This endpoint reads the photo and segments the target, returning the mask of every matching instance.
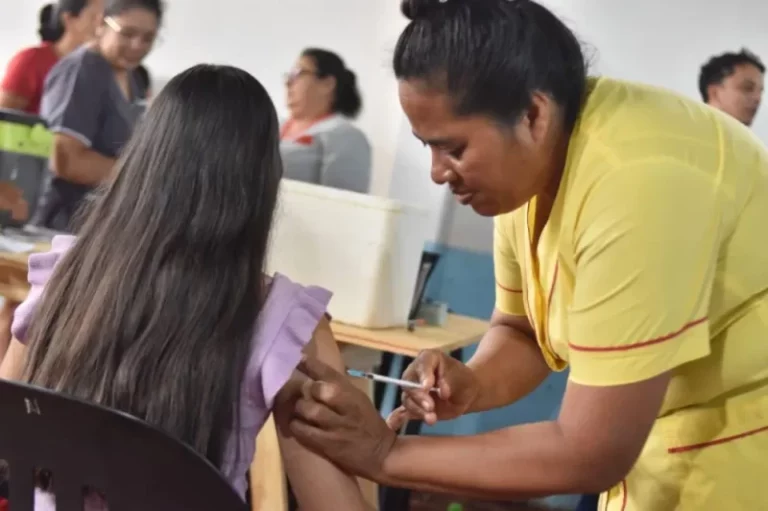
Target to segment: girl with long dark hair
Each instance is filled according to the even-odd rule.
[[[247,470],[253,458],[255,438],[270,413],[274,410],[287,472],[303,511],[364,510],[365,505],[354,479],[329,462],[297,444],[284,430],[291,411],[290,396],[302,381],[294,370],[304,353],[309,353],[340,369],[344,366],[324,315],[331,293],[319,288],[305,288],[280,275],[265,277],[264,266],[282,169],[279,153],[279,126],[274,107],[264,87],[250,75],[235,68],[200,65],[173,78],[156,99],[117,163],[114,180],[88,204],[80,235],[55,237],[51,252],[30,258],[31,296],[18,308],[13,329],[15,338],[0,371],[0,378],[14,378],[132,414],[186,442],[217,466],[241,494],[245,494]],[[100,496],[92,494],[88,509],[103,507]]]

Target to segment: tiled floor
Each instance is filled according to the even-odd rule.
[[[493,503],[483,502],[472,502],[457,498],[453,498],[439,495],[417,493],[413,495],[411,503],[411,511],[446,511],[451,503],[456,502],[463,504],[462,511],[546,511],[546,508],[534,507],[523,504]]]

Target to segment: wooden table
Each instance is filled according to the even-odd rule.
[[[383,353],[414,357],[422,350],[437,349],[447,352],[452,352],[478,342],[489,326],[486,321],[450,314],[446,323],[443,327],[421,326],[411,332],[404,328],[368,329],[332,322],[331,326],[342,352],[347,366],[363,370],[370,370],[377,366]],[[257,439],[257,454],[251,468],[251,498],[254,511],[284,511],[287,507],[287,496],[284,475],[274,422],[270,418]],[[0,251],[0,296],[18,302],[24,301],[29,289],[27,275],[28,253],[9,253]],[[372,482],[361,480],[361,488],[367,501],[378,510],[378,489]],[[361,379],[352,380],[373,399],[373,382]],[[47,250],[46,244],[40,244],[36,250]]]
[[[411,332],[404,328],[378,329],[369,329],[333,322],[331,327],[338,342],[368,348],[373,350],[411,357],[415,357],[419,352],[429,349],[436,349],[449,352],[466,347],[479,341],[488,328],[488,322],[464,316],[450,314],[445,325],[440,327],[432,326],[420,326]]]

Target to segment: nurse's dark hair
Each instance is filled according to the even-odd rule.
[[[533,0],[402,0],[401,11],[411,21],[399,37],[393,59],[394,72],[398,79],[422,81],[428,87],[445,92],[452,98],[456,115],[486,115],[506,125],[514,125],[530,104],[533,92],[538,91],[549,95],[562,109],[566,126],[570,129],[578,119],[586,89],[587,67],[580,43],[574,33],[553,13]]]
[[[264,270],[270,232],[282,171],[279,149],[279,126],[276,111],[265,88],[247,72],[227,66],[198,65],[171,79],[155,99],[116,164],[114,181],[98,192],[90,204],[74,245],[60,260],[48,282],[28,336],[29,354],[24,370],[24,381],[129,413],[182,440],[220,467],[229,434],[239,431],[240,392],[254,332],[267,292]]]
[[[52,43],[58,42],[64,34],[65,29],[62,20],[62,15],[67,14],[74,16],[79,16],[82,11],[88,4],[88,0],[59,0],[58,2],[46,4],[39,10],[39,26],[38,33],[42,41]]]
[[[302,51],[302,56],[310,59],[314,62],[318,78],[334,77],[337,82],[331,107],[332,112],[337,113],[349,118],[356,118],[362,108],[362,100],[358,87],[355,73],[349,69],[339,55],[328,50],[317,48],[308,48]]]
[[[158,18],[158,22],[162,21],[164,10],[164,3],[160,0],[106,0],[104,12],[105,16],[117,16],[129,10],[138,8],[147,10],[155,14]]]

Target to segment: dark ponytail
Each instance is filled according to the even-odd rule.
[[[41,8],[39,14],[39,25],[38,32],[40,39],[44,42],[54,43],[58,41],[63,34],[63,27],[54,18],[54,14],[58,15],[54,5],[49,3]]]
[[[356,118],[362,108],[362,99],[357,84],[356,76],[354,72],[346,68],[344,61],[336,54],[327,50],[315,48],[310,48],[302,51],[302,56],[312,59],[317,69],[317,77],[322,78],[333,76],[336,80],[336,85],[332,107],[332,111],[348,118]]]
[[[486,115],[506,124],[515,124],[530,105],[532,94],[536,91],[550,95],[561,107],[566,125],[571,128],[578,118],[586,89],[587,67],[580,43],[572,31],[554,13],[532,0],[402,0],[401,10],[411,21],[400,36],[395,50],[393,65],[396,77],[401,80],[418,80],[446,93],[453,99],[457,115]]]
[[[88,0],[60,0],[55,4],[47,4],[39,11],[39,26],[38,33],[42,41],[52,43],[58,42],[64,34],[65,28],[61,18],[65,13],[75,17],[80,15],[82,11],[88,4]]]

